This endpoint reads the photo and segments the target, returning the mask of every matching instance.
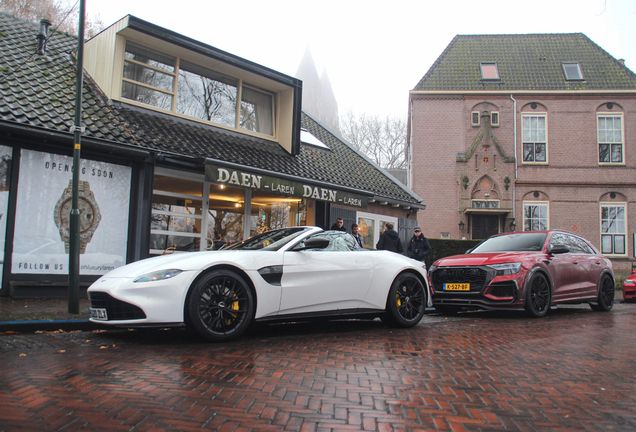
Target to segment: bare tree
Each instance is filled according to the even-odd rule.
[[[37,23],[41,19],[46,18],[52,22],[53,28],[57,28],[58,31],[67,32],[71,34],[77,34],[79,25],[79,2],[71,0],[0,0],[0,11]],[[90,38],[106,27],[98,14],[89,19],[88,16],[85,21],[85,37]]]
[[[357,115],[350,110],[340,118],[340,125],[342,136],[381,167],[387,169],[406,169],[406,119],[388,116],[384,119],[377,116]]]

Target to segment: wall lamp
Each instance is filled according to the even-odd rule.
[[[462,221],[460,221],[459,224],[459,229],[460,231],[464,231],[465,227],[465,223]]]
[[[513,218],[510,223],[510,228],[511,232],[514,232],[516,228],[516,226],[515,219]]]

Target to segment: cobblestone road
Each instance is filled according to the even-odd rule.
[[[264,431],[497,431],[584,430],[636,431],[636,305],[617,304],[611,313],[592,312],[587,306],[560,308],[543,319],[530,319],[521,314],[480,312],[449,318],[434,314],[426,317],[418,327],[407,330],[385,328],[379,321],[367,322],[346,321],[319,325],[279,325],[253,329],[238,341],[226,344],[206,344],[179,330],[164,330],[21,334],[0,334],[0,431],[82,430],[135,431],[175,430]]]

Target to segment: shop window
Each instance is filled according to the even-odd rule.
[[[313,213],[308,213],[308,201],[304,199],[292,197],[288,197],[276,194],[260,191],[253,191],[253,195],[251,203],[250,234],[252,235],[273,229],[286,228],[286,227],[312,225],[313,223]]]
[[[397,218],[361,212],[357,212],[359,231],[363,236],[365,248],[370,249],[374,249],[379,239],[379,236],[384,232],[384,228],[387,222],[390,222],[394,224],[394,229],[398,232],[398,222]]]
[[[203,183],[194,181],[164,176],[156,175],[154,181],[153,201],[151,221],[151,254],[160,254],[166,252],[191,251],[201,249],[202,208],[202,195]]]
[[[206,216],[207,224],[207,234],[208,248],[217,249],[243,240],[244,236],[245,190],[240,188],[229,187],[225,185],[209,184],[209,202]]]

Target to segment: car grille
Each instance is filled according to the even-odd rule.
[[[107,312],[108,320],[122,320],[145,319],[146,316],[142,309],[136,306],[114,298],[108,294],[100,292],[91,292],[90,294],[91,308],[105,308]]]
[[[435,270],[432,274],[431,280],[436,291],[443,291],[444,283],[470,283],[470,291],[481,291],[489,279],[489,272],[483,268],[475,267],[452,267],[446,268],[442,267]]]

